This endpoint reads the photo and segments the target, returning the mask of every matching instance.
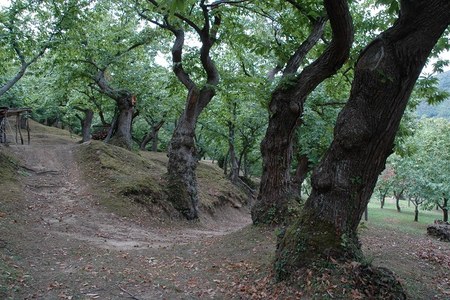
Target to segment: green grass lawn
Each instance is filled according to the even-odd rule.
[[[408,201],[400,201],[401,210],[400,214],[396,209],[395,202],[387,199],[383,209],[380,208],[380,202],[376,199],[372,199],[368,206],[368,222],[364,222],[364,217],[362,220],[367,226],[374,225],[402,232],[413,234],[424,234],[428,225],[433,224],[435,219],[442,219],[443,215],[441,210],[436,210],[434,209],[430,211],[419,209],[419,213],[418,222],[414,222],[414,208],[413,204],[408,208]]]

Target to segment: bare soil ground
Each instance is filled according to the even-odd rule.
[[[32,133],[32,145],[11,145],[8,149],[20,159],[23,193],[0,193],[0,261],[0,299],[298,299],[304,292],[273,282],[271,270],[276,241],[274,229],[252,227],[247,209],[224,208],[222,212],[227,217],[220,219],[207,219],[193,224],[179,221],[158,222],[150,220],[121,217],[100,205],[90,189],[90,178],[84,178],[74,157],[74,150],[79,146],[73,138],[39,130]],[[411,299],[449,299],[449,245],[431,240],[425,236],[418,239],[377,229],[363,232],[366,253],[373,257],[375,264],[392,267],[408,285],[417,287],[409,295]],[[338,297],[340,287],[334,286],[327,298]],[[428,245],[420,254],[409,245]],[[324,299],[324,295],[317,295],[309,289],[308,298]],[[431,258],[428,251],[440,251]]]

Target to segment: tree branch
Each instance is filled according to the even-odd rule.
[[[283,77],[296,73],[301,63],[305,58],[308,53],[316,44],[322,35],[324,30],[327,19],[327,17],[323,17],[316,19],[313,23],[313,27],[308,37],[297,49],[293,55],[292,55],[287,63],[286,67],[283,72]]]
[[[297,76],[296,89],[294,93],[298,99],[302,99],[320,83],[327,78],[332,75],[343,65],[350,55],[350,49],[353,42],[353,27],[347,1],[343,0],[324,0],[324,4],[329,18],[333,34],[331,43],[318,59],[308,66]]]
[[[175,40],[172,48],[172,52],[173,70],[176,76],[187,89],[190,90],[195,87],[195,83],[191,80],[189,75],[184,69],[182,63],[182,54],[184,43],[184,31],[180,29],[171,31],[175,34]]]

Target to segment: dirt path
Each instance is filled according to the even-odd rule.
[[[3,205],[0,193],[0,292],[0,299],[224,299],[298,299],[302,293],[282,284],[274,284],[271,275],[276,242],[274,230],[250,226],[250,216],[241,214],[221,221],[206,220],[193,224],[179,222],[160,224],[118,217],[101,207],[90,193],[88,185],[89,179],[83,177],[73,157],[78,144],[68,136],[54,135],[48,132],[35,130],[32,137],[32,146],[10,146],[10,150],[20,157],[23,170],[21,178],[24,188],[23,199],[15,199],[7,205]],[[410,288],[409,295],[411,299],[450,299],[448,245],[423,236],[414,238],[385,228],[374,227],[361,235],[366,254],[373,258],[375,265],[391,267]]]
[[[17,268],[20,274],[15,295],[19,298],[60,299],[124,299],[128,298],[143,299],[166,298],[190,298],[189,293],[180,288],[168,290],[168,277],[152,269],[166,267],[172,264],[185,262],[202,247],[216,238],[240,229],[250,223],[250,218],[239,218],[233,223],[209,224],[200,226],[150,227],[107,212],[97,205],[81,176],[73,155],[76,144],[68,139],[54,138],[50,135],[40,134],[33,136],[33,144],[29,146],[10,146],[21,160],[26,174],[23,178],[24,184],[25,210],[17,213],[14,217],[18,235],[8,237],[8,251],[15,254]],[[137,297],[130,290],[142,296]]]

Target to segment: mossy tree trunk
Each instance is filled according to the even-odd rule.
[[[288,205],[292,197],[297,197],[293,190],[290,172],[293,147],[293,138],[307,97],[322,81],[331,76],[347,61],[353,40],[352,20],[348,8],[347,1],[341,0],[337,1],[325,0],[324,3],[333,32],[333,38],[328,47],[318,59],[308,66],[299,75],[295,75],[303,60],[322,35],[326,19],[322,18],[317,19],[308,38],[291,57],[283,73],[283,77],[279,85],[273,93],[269,107],[271,114],[266,134],[261,144],[261,149],[263,164],[263,170],[258,198],[252,209],[252,219],[254,224],[263,223],[284,223],[287,217]]]
[[[361,253],[357,233],[357,227],[375,186],[378,176],[384,168],[387,157],[392,151],[394,138],[413,87],[432,49],[450,22],[450,0],[418,0],[416,1],[403,1],[399,18],[392,27],[380,35],[361,53],[355,68],[355,75],[349,100],[339,115],[335,129],[333,142],[312,176],[312,193],[306,202],[302,214],[293,225],[289,227],[278,245],[276,255],[276,270],[279,279],[285,278],[317,261],[332,257],[336,259],[354,259],[360,257]]]
[[[232,105],[231,113],[232,119],[231,121],[228,121],[228,135],[229,153],[230,157],[231,171],[229,175],[229,177],[233,184],[238,184],[236,183],[240,180],[239,175],[239,164],[237,158],[235,147],[235,129],[236,131],[235,125],[237,121],[237,104],[235,101]]]
[[[120,97],[116,101],[118,109],[118,115],[114,130],[112,135],[108,143],[127,149],[131,149],[132,145],[132,134],[131,136],[133,114],[134,112],[133,101],[133,97],[130,92],[126,92]]]
[[[116,103],[118,112],[116,121],[112,125],[112,134],[107,142],[114,145],[128,149],[131,149],[132,143],[132,137],[131,135],[134,107],[136,103],[136,98],[130,91],[122,89],[116,89],[110,86],[105,76],[106,67],[105,69],[100,69],[94,79],[99,88],[98,91],[114,100]]]
[[[171,32],[176,37],[172,49],[173,71],[178,79],[186,88],[188,92],[184,111],[179,118],[169,146],[168,179],[168,195],[175,208],[179,211],[189,220],[198,218],[198,210],[199,202],[197,188],[197,180],[195,172],[198,161],[198,157],[195,142],[195,130],[198,117],[214,96],[216,87],[219,82],[219,73],[210,55],[211,49],[216,41],[216,36],[222,20],[218,14],[211,17],[210,10],[214,8],[201,1],[200,6],[203,22],[200,28],[193,20],[176,13],[176,17],[190,27],[197,33],[201,43],[199,58],[206,75],[206,83],[200,88],[190,77],[183,65],[183,50],[185,38],[184,30],[170,22],[171,18],[165,17],[163,23],[156,22],[144,13],[140,13],[141,17]]]
[[[205,88],[199,91],[194,87],[189,93],[185,110],[179,119],[171,140],[169,150],[168,176],[169,182],[169,200],[173,203],[174,207],[184,215],[188,220],[198,218],[198,208],[199,202],[197,188],[197,180],[195,171],[198,163],[198,158],[195,143],[195,130],[197,119],[200,113],[214,96],[214,90]]]

